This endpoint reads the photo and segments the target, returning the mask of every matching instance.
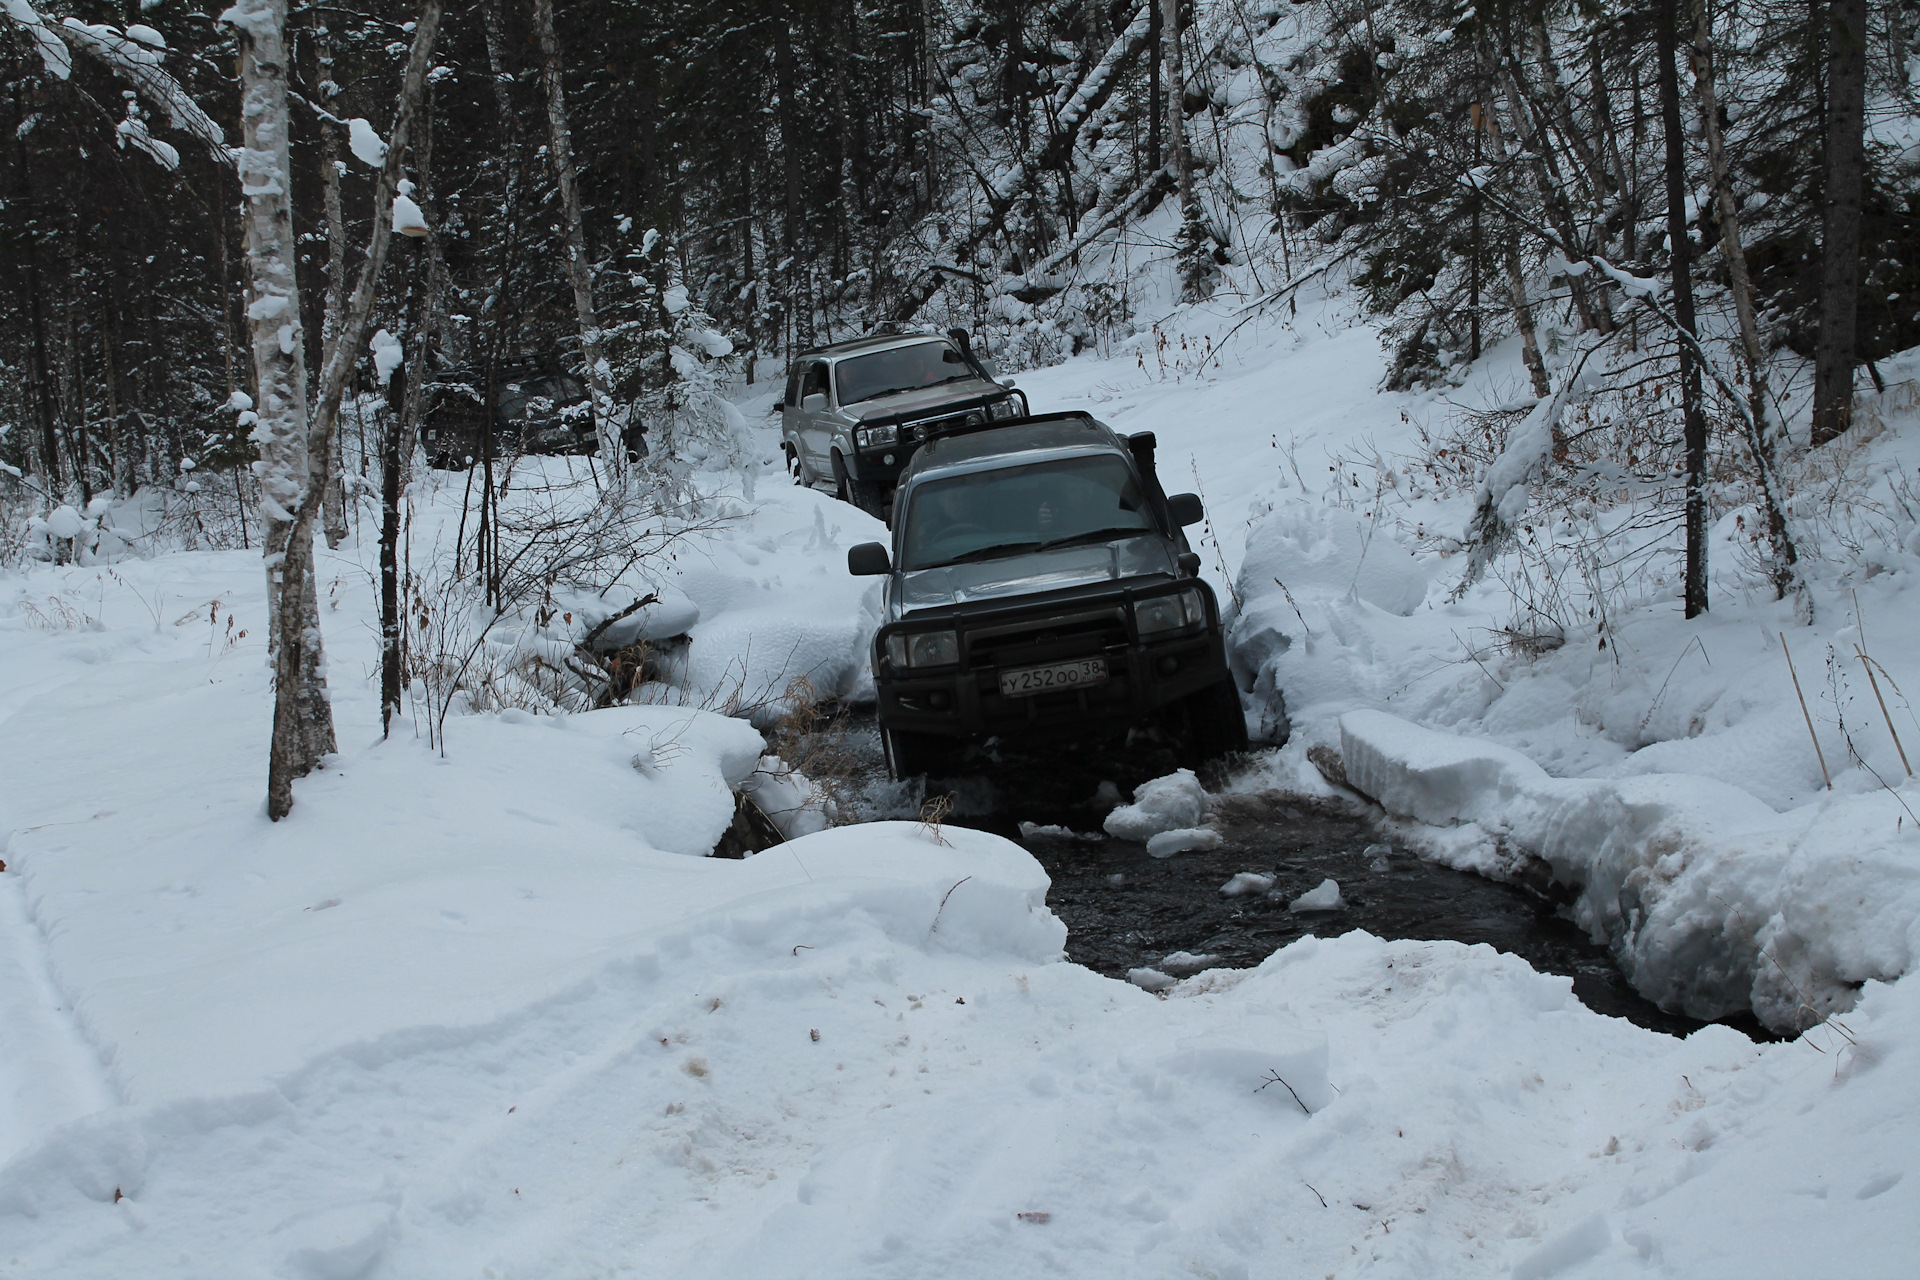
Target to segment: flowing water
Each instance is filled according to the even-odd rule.
[[[1575,996],[1594,1011],[1682,1036],[1702,1023],[1658,1008],[1631,988],[1604,946],[1596,945],[1551,902],[1532,891],[1433,863],[1393,844],[1363,807],[1278,795],[1217,795],[1210,823],[1224,837],[1218,849],[1154,859],[1140,844],[1107,838],[1100,827],[1114,800],[1096,796],[1102,781],[1129,786],[1172,770],[1165,752],[1115,752],[1093,763],[1072,752],[988,764],[981,773],[932,783],[927,789],[888,782],[871,713],[839,716],[818,738],[830,741],[847,783],[842,791],[855,814],[865,818],[916,817],[928,795],[945,797],[947,823],[997,832],[1024,845],[1053,879],[1047,905],[1068,925],[1067,958],[1107,975],[1124,978],[1134,968],[1156,968],[1180,977],[1193,970],[1168,956],[1214,957],[1204,967],[1248,967],[1303,935],[1333,936],[1358,928],[1386,939],[1448,940],[1489,946],[1521,956],[1537,970],[1569,976]],[[1292,911],[1288,904],[1329,878],[1339,885],[1341,907],[1332,911]],[[1271,878],[1270,889],[1229,897],[1220,890],[1243,871]],[[1750,1035],[1763,1035],[1756,1021],[1734,1023]]]

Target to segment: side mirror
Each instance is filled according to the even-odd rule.
[[[1009,378],[1000,380],[1000,385],[1005,388],[1011,390],[1017,389],[1017,385],[1014,380]]]
[[[946,364],[966,364],[965,358],[960,352],[948,347],[942,347],[942,361]]]
[[[848,568],[851,575],[858,576],[874,576],[888,574],[893,570],[887,548],[879,542],[869,542],[852,546],[848,551]]]
[[[1200,497],[1191,493],[1183,493],[1170,496],[1167,500],[1169,515],[1176,527],[1185,527],[1204,520],[1204,510]]]
[[[1189,577],[1195,577],[1199,575],[1202,561],[1200,556],[1196,553],[1190,551],[1177,555],[1176,562],[1182,576]]]
[[[803,397],[800,407],[804,413],[825,413],[828,408],[827,396],[823,393],[816,392]]]

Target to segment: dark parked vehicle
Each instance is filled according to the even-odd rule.
[[[503,367],[495,371],[494,454],[593,454],[597,444],[595,419],[587,386],[580,377],[542,364]],[[435,375],[426,389],[421,435],[431,466],[440,469],[464,467],[481,456],[487,384],[484,370],[447,370]],[[645,456],[644,437],[628,440],[629,455]]]
[[[934,440],[919,450],[901,475],[892,515],[892,548],[876,542],[851,547],[847,561],[853,574],[885,575],[884,618],[871,655],[889,769],[897,779],[946,767],[971,743],[1100,737],[1151,724],[1166,732],[1193,765],[1248,744],[1244,714],[1225,657],[1218,605],[1181,530],[1202,518],[1201,501],[1192,493],[1166,497],[1153,470],[1153,435],[1120,436],[1088,415],[1070,414],[1033,418]]]
[[[974,353],[964,329],[944,334],[917,334],[865,337],[803,352],[792,361],[781,407],[784,451],[804,485],[831,478],[841,498],[883,517],[902,471],[921,444],[945,434],[1022,416],[1028,412],[1024,394],[996,380],[990,367]]]

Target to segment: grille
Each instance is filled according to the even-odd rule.
[[[968,632],[970,665],[1004,667],[1062,657],[1089,656],[1113,647],[1126,647],[1128,637],[1123,615],[1116,609],[1058,619],[1045,619]]]
[[[962,428],[969,413],[985,412],[976,406],[955,413],[903,423],[901,429],[903,436],[912,439],[923,439]]]

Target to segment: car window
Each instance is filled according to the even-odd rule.
[[[925,481],[911,489],[902,540],[901,568],[911,570],[935,567],[966,559],[989,559],[1082,540],[1101,540],[1154,530],[1149,505],[1130,467],[1122,458],[1109,454],[1055,460]]]
[[[825,394],[827,390],[827,366],[822,362],[816,362],[805,369],[800,391],[800,400],[811,394]]]
[[[835,373],[840,405],[846,406],[887,394],[974,377],[973,370],[961,360],[957,350],[944,341],[938,340],[844,359],[837,364]]]

